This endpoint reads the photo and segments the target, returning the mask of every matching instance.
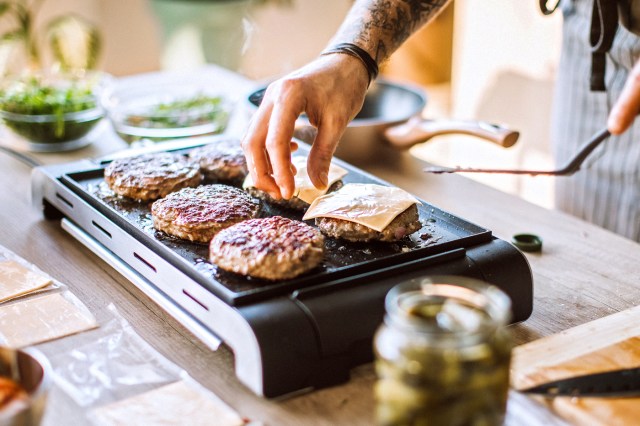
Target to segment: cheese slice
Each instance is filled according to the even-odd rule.
[[[344,186],[337,191],[321,196],[314,201],[304,215],[303,220],[307,220],[319,217],[326,217],[345,220],[357,223],[380,232],[385,228],[401,213],[414,204],[419,204],[418,200],[402,189],[374,184],[362,184],[352,183]]]
[[[29,298],[23,301],[11,303],[0,307],[0,344],[14,348],[22,347],[55,339],[90,329],[95,328],[98,324],[93,316],[75,296],[66,291],[67,294],[59,293],[52,293],[42,296]]]
[[[308,175],[307,166],[307,157],[295,156],[292,159],[292,164],[297,168],[297,173],[294,178],[295,185],[294,196],[309,204],[310,204],[318,197],[327,193],[328,188],[348,174],[347,170],[332,163],[331,162],[328,174],[328,184],[326,189],[322,190],[316,188],[311,181]],[[249,174],[243,184],[243,188],[248,188],[253,186],[253,182]]]
[[[92,411],[93,423],[100,426],[123,426],[139,424],[151,426],[187,424],[192,425],[240,426],[246,423],[237,413],[208,391],[196,389],[183,381],[179,381],[99,408]]]
[[[6,301],[42,288],[52,283],[51,279],[39,273],[33,271],[14,261],[9,260],[0,262],[0,302]]]

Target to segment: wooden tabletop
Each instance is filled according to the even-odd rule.
[[[45,220],[39,210],[32,206],[30,198],[30,167],[0,150],[0,243],[65,284],[98,316],[106,312],[108,304],[112,303],[146,341],[230,405],[243,416],[272,425],[308,425],[371,424],[373,403],[371,389],[375,378],[370,364],[354,369],[351,381],[343,385],[278,401],[266,400],[251,393],[234,377],[233,353],[224,346],[214,352],[192,336],[181,324],[166,314],[142,292],[61,229],[60,222]],[[534,276],[534,310],[530,319],[512,327],[517,343],[525,343],[640,304],[640,245],[560,212],[545,209],[460,176],[452,175],[426,175],[421,172],[422,162],[404,153],[393,162],[365,165],[366,170],[450,212],[493,231],[496,236],[508,240],[517,232],[537,233],[544,241],[544,248],[541,254],[527,254]],[[110,153],[127,147],[108,128],[92,146],[73,152],[50,154],[27,153],[47,165]],[[214,67],[201,70],[201,77],[246,93],[253,87],[253,83]],[[24,151],[24,146],[5,137],[0,144]],[[245,124],[246,115],[240,114],[234,125],[239,133]],[[60,351],[66,350],[65,338],[48,345],[58,345]]]

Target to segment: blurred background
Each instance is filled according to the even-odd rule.
[[[454,0],[434,22],[414,35],[382,69],[382,75],[398,81],[413,83],[424,88],[429,98],[424,114],[430,118],[449,117],[463,119],[479,119],[508,125],[522,133],[519,143],[511,149],[500,148],[474,138],[462,136],[443,136],[412,148],[414,155],[436,164],[469,166],[551,168],[553,164],[550,150],[549,127],[555,70],[559,58],[561,17],[559,13],[549,17],[542,16],[535,1],[519,2],[492,0]],[[49,21],[59,15],[74,14],[93,24],[101,35],[101,51],[97,68],[119,77],[154,71],[198,68],[207,63],[214,63],[233,70],[252,80],[268,81],[300,66],[316,56],[325,47],[352,4],[350,0],[35,0],[39,8],[34,25]],[[470,177],[549,208],[553,198],[552,178],[475,175]],[[5,58],[5,74],[21,64],[18,59],[6,60],[10,53],[0,47],[0,59]]]

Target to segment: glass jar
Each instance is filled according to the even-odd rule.
[[[375,387],[376,407],[376,419],[379,425],[501,425],[504,419],[509,385],[509,369],[512,345],[510,333],[506,328],[511,316],[510,298],[498,288],[474,279],[454,276],[443,276],[412,280],[395,286],[386,297],[386,316],[375,337],[375,366],[378,377]]]

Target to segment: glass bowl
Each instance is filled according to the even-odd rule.
[[[227,97],[212,89],[205,86],[186,84],[159,84],[140,87],[121,87],[104,96],[103,104],[117,134],[126,142],[132,145],[143,145],[181,138],[218,134],[224,131],[228,123],[233,107],[233,102]]]
[[[43,152],[50,151],[63,151],[80,148],[91,143],[91,139],[85,137],[104,116],[103,109],[96,107],[91,109],[58,115],[49,114],[35,115],[13,113],[0,109],[0,115],[6,127],[26,140],[31,150]]]
[[[53,380],[51,367],[45,356],[34,348],[29,348],[20,350],[6,347],[0,347],[0,383],[2,383],[5,398],[0,406],[0,425],[12,426],[33,425],[39,424],[45,410],[47,399]]]
[[[90,79],[62,78],[50,79],[31,76],[12,81],[5,85],[0,92],[0,118],[7,129],[20,138],[25,140],[32,151],[64,151],[79,148],[92,142],[88,136],[105,115],[100,102],[96,83]]]

